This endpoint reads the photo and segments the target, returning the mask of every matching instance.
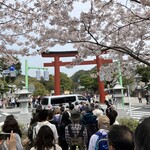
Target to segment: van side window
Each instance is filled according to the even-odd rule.
[[[83,96],[78,96],[78,99],[83,101],[87,101],[87,99]]]
[[[60,104],[65,103],[64,98],[65,97],[58,97],[56,98],[51,98],[51,104],[54,105],[52,104],[56,105],[54,104]]]
[[[48,98],[42,98],[41,104],[44,105],[48,105]]]
[[[51,103],[52,105],[65,103],[74,102],[76,101],[76,97],[74,96],[70,96],[66,97],[63,97],[51,98]]]
[[[69,97],[64,97],[66,103],[72,102],[71,103],[76,101],[76,97],[75,96],[71,96]]]

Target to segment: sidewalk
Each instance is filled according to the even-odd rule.
[[[150,106],[150,105],[147,105],[146,103],[146,99],[144,98],[142,98],[142,103],[139,103],[139,101],[137,97],[124,97],[124,105],[129,105],[129,102],[132,107],[132,105],[135,106],[133,105],[140,106]]]
[[[28,124],[30,124],[30,120],[32,116],[31,110],[29,107],[29,113],[23,113],[21,108],[17,107],[13,108],[4,108],[6,109],[2,108],[0,110],[2,113],[2,114],[6,116],[11,114],[14,115],[14,116],[17,120],[18,122],[24,125],[25,129],[27,128]],[[3,121],[2,123],[1,121],[0,126],[3,125]]]
[[[0,110],[1,111],[4,113],[11,113],[16,112],[14,113],[18,112],[18,115],[21,111],[21,108],[19,107],[16,107],[12,108],[4,108],[6,109],[2,108]],[[31,112],[31,108],[29,108],[29,114]]]

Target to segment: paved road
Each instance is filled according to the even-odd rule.
[[[138,119],[139,120],[143,118],[144,117],[150,116],[150,106],[134,106],[130,108],[132,109],[131,110],[128,108],[126,108],[126,110],[127,114],[131,116],[131,118]]]

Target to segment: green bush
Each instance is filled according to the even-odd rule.
[[[119,118],[118,121],[120,125],[125,125],[130,128],[132,132],[134,132],[139,122],[138,120],[132,118],[128,118],[127,117],[123,118]]]

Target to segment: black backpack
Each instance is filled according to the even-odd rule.
[[[77,134],[77,137],[74,136],[71,129],[71,125],[68,125],[68,131],[71,138],[71,139],[69,144],[70,150],[74,149],[76,147],[80,148],[78,149],[81,150],[85,150],[84,142],[83,137],[84,126],[81,127],[81,131],[80,129],[78,136]]]

